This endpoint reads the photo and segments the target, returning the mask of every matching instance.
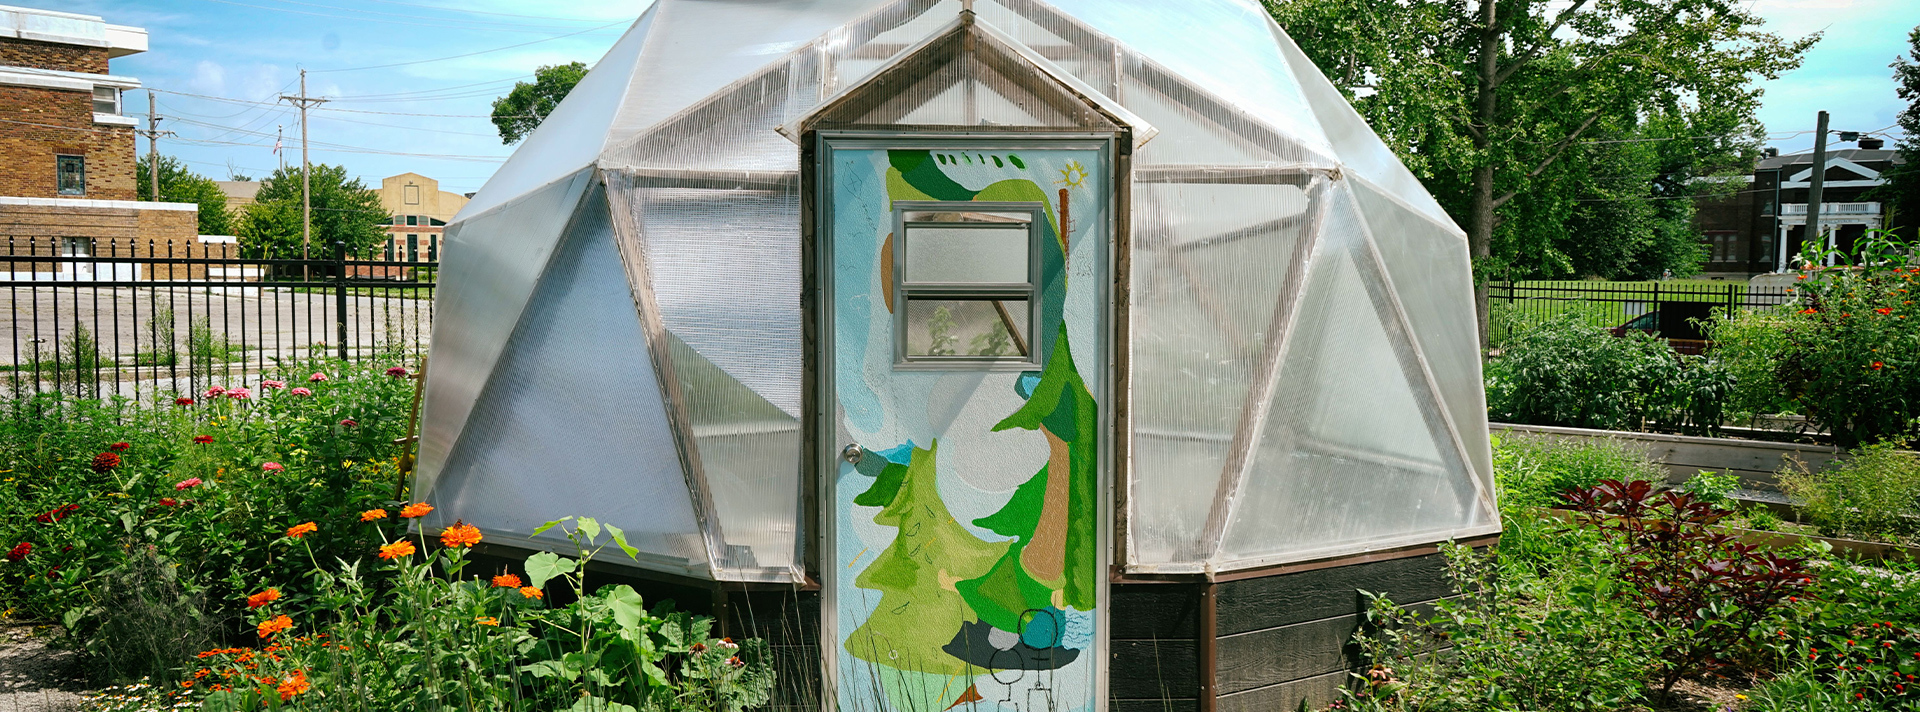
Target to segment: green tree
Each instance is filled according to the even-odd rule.
[[[231,235],[233,228],[233,214],[229,212],[224,193],[212,179],[192,172],[176,157],[161,155],[159,159],[159,201],[164,202],[192,203],[198,205],[198,233],[206,235]],[[136,183],[138,200],[149,201],[154,199],[151,184],[152,171],[150,167],[153,158],[151,153],[139,156],[136,162]]]
[[[312,225],[309,254],[316,257],[331,256],[335,242],[344,242],[351,253],[362,253],[387,240],[384,226],[390,217],[382,207],[377,192],[366,188],[359,179],[349,179],[343,166],[316,164],[312,167],[311,187]],[[252,258],[295,259],[302,257],[302,186],[300,167],[294,166],[277,170],[262,182],[254,203],[242,211],[237,232],[243,252]]]
[[[561,102],[587,73],[587,66],[579,61],[566,64],[543,66],[535,70],[535,83],[517,82],[508,94],[495,100],[492,105],[492,121],[497,128],[504,144],[516,143],[532,132]]]
[[[1901,235],[1910,239],[1920,234],[1920,27],[1914,27],[1909,36],[1910,51],[1906,56],[1897,58],[1890,66],[1894,71],[1897,95],[1910,103],[1896,118],[1905,135],[1895,146],[1905,163],[1886,172],[1887,184],[1875,189],[1873,197],[1888,204],[1887,227],[1893,228]]]
[[[1482,347],[1487,327],[1486,280],[1574,270],[1574,258],[1551,251],[1555,243],[1583,238],[1567,231],[1593,183],[1582,168],[1605,167],[1612,142],[1664,138],[1680,146],[1659,150],[1665,192],[1630,198],[1684,203],[1686,180],[1723,164],[1696,160],[1676,171],[1666,160],[1693,152],[1746,154],[1755,148],[1758,77],[1772,78],[1794,67],[1818,36],[1792,41],[1760,30],[1761,20],[1737,0],[1640,0],[1632,2],[1577,0],[1563,6],[1543,0],[1407,0],[1387,4],[1370,0],[1264,0],[1267,8],[1468,233],[1475,263]],[[1646,260],[1684,259],[1686,254],[1669,234],[1637,250],[1616,250]],[[1669,135],[1674,125],[1716,130],[1724,142]],[[1608,209],[1589,207],[1587,221],[1607,220]],[[1663,211],[1623,210],[1633,220]],[[1610,264],[1632,264],[1615,256]]]

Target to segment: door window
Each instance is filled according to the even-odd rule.
[[[1045,208],[1038,203],[895,201],[895,246],[892,269],[897,364],[905,366],[941,368],[1013,365],[1024,368],[1038,363],[1033,334],[1037,271],[1036,247]]]

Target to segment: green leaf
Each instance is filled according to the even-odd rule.
[[[596,519],[588,517],[579,517],[576,522],[577,526],[577,530],[585,536],[585,542],[590,543],[598,537],[600,533],[600,526]]]
[[[628,544],[623,531],[619,528],[610,524],[604,525],[619,548],[631,558],[637,560],[638,549]]]
[[[536,537],[561,523],[572,519],[572,517],[564,517],[560,519],[549,521],[537,527],[533,530],[532,535]]]
[[[606,594],[606,601],[616,621],[623,629],[632,630],[640,628],[648,618],[641,595],[629,586],[623,584],[615,587],[611,592]]]
[[[622,703],[614,702],[593,696],[579,698],[573,706],[569,708],[569,712],[639,712],[636,708]]]
[[[560,557],[552,552],[540,552],[528,557],[525,564],[529,579],[529,585],[535,588],[543,588],[548,580],[574,572],[578,565],[577,561]]]
[[[571,681],[577,678],[577,674],[569,670],[560,661],[546,660],[523,666],[521,670],[538,678],[556,677]]]

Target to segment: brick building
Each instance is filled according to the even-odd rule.
[[[1694,223],[1710,253],[1704,271],[1710,276],[1745,277],[1783,270],[1802,251],[1813,162],[1811,151],[1802,153],[1766,156],[1757,163],[1749,180],[1730,196],[1697,201]],[[1844,149],[1828,151],[1822,198],[1821,223],[1831,246],[1849,251],[1866,230],[1882,226],[1882,204],[1864,199],[1866,193],[1885,182],[1880,173],[1903,162],[1894,151],[1875,149]]]
[[[379,189],[383,207],[390,215],[385,259],[395,261],[438,261],[445,226],[468,200],[467,196],[440,190],[438,181],[416,173],[410,172],[384,178]]]
[[[125,92],[142,86],[136,78],[110,74],[110,59],[147,51],[145,29],[108,24],[101,17],[0,5],[0,236],[13,242],[18,252],[58,250],[65,255],[123,254],[135,244],[193,244],[197,233],[197,207],[191,204],[136,201],[136,119],[125,112]]]

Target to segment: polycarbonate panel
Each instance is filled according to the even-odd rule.
[[[975,11],[981,21],[997,28],[1094,89],[1110,97],[1115,97],[1114,43],[1082,23],[1037,0],[983,0],[975,4]]]
[[[1270,26],[1271,34],[1293,68],[1299,89],[1306,99],[1339,160],[1347,169],[1406,201],[1418,211],[1441,223],[1451,225],[1453,221],[1425,189],[1423,185],[1373,131],[1365,121],[1287,35],[1276,26]]]
[[[1132,396],[1131,401],[1132,444],[1129,503],[1130,563],[1155,564],[1193,560],[1252,382],[1254,365],[1262,359],[1275,309],[1281,300],[1287,271],[1309,229],[1307,196],[1297,187],[1282,185],[1171,183],[1138,183],[1134,188],[1131,329]]]
[[[1479,355],[1470,261],[1466,239],[1449,232],[1404,205],[1385,196],[1368,183],[1356,180],[1349,183],[1409,320],[1412,329],[1474,468],[1489,492],[1493,489],[1483,378]]]
[[[455,218],[477,215],[592,164],[606,145],[613,120],[628,100],[628,87],[635,79],[635,67],[650,35],[659,6],[650,7],[608,51],[553,110],[492,175]]]
[[[690,422],[699,462],[719,519],[715,528],[726,559],[718,568],[741,571],[790,569],[792,581],[804,576],[795,569],[798,539],[801,447],[800,422],[738,382],[675,337],[667,335],[668,352]],[[737,578],[724,572],[716,578]]]
[[[1466,462],[1437,425],[1439,403],[1414,374],[1415,362],[1408,344],[1394,339],[1386,284],[1362,260],[1371,260],[1353,203],[1344,188],[1329,192],[1332,201],[1278,374],[1275,392],[1248,471],[1234,501],[1215,564],[1220,567],[1314,558],[1398,543],[1443,539],[1485,522]]]
[[[965,228],[913,225],[906,227],[904,281],[912,283],[1023,283],[1031,281],[1029,266],[1032,229],[1023,222],[997,227],[973,227]]]
[[[643,566],[680,573],[703,574],[707,555],[630,288],[615,243],[604,192],[594,190],[539,283],[448,462],[426,499],[437,506],[428,529],[461,519],[490,532],[526,537],[541,523],[569,515],[590,516],[625,529],[629,542],[644,551]],[[626,563],[625,556],[601,556],[604,562]]]
[[[446,228],[445,254],[439,270],[432,338],[428,362],[430,375],[425,388],[416,491],[429,491],[498,359],[569,219],[573,216],[592,174],[589,168],[485,213],[465,214]]]
[[[819,100],[819,56],[815,53],[799,53],[733,86],[729,91],[712,96],[607,152],[600,162],[605,167],[714,170],[791,173],[798,170],[798,150],[775,130],[785,121]]]
[[[724,372],[790,416],[799,417],[801,410],[800,210],[796,187],[785,190],[732,190],[636,186],[631,178],[614,172],[613,189],[628,191],[659,317],[665,329]]]
[[[858,90],[835,99],[831,109],[809,119],[809,128],[872,127],[903,125],[938,126],[1005,126],[1067,128],[1112,128],[1112,124],[1082,100],[1009,47],[975,27],[960,27],[928,44],[913,55],[867,79]]]
[[[1136,165],[1188,164],[1193,165],[1271,165],[1312,161],[1332,166],[1332,161],[1297,148],[1273,150],[1228,127],[1250,128],[1230,113],[1218,111],[1210,102],[1194,102],[1200,98],[1188,87],[1156,77],[1162,81],[1148,82],[1136,75],[1123,76],[1121,93],[1128,108],[1161,130],[1155,139],[1136,152]],[[1256,136],[1270,133],[1256,128],[1252,133]]]
[[[1287,58],[1283,57],[1268,30],[1271,21],[1257,4],[1228,0],[1054,0],[1053,5],[1176,74],[1188,82],[1297,141],[1311,151],[1330,156],[1334,152],[1295,80]]]

